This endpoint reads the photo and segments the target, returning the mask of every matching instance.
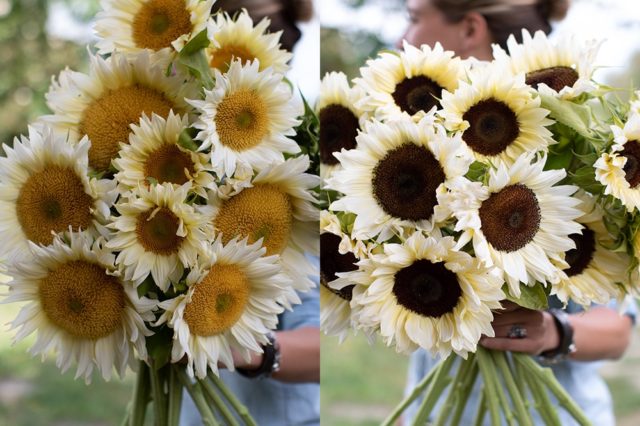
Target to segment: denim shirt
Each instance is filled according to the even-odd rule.
[[[615,426],[612,398],[608,388],[599,371],[604,361],[596,361],[590,362],[567,360],[551,366],[558,381],[584,412],[593,425],[604,426]],[[406,391],[407,395],[439,361],[432,357],[424,350],[420,349],[411,355]],[[460,424],[465,425],[474,424],[475,416],[479,402],[481,378],[479,375],[465,408]],[[572,426],[578,424],[567,411],[560,407],[554,396],[549,393],[553,406],[558,407],[558,412],[562,426]],[[423,398],[419,398],[411,404],[404,414],[404,419],[414,419]],[[636,305],[633,301],[624,309],[624,314],[630,316],[635,324],[635,319],[637,311]],[[576,313],[583,310],[580,306],[570,302],[565,310],[569,313]],[[536,412],[532,412],[534,424],[539,425],[545,424]],[[433,416],[437,415],[445,398],[441,398],[432,413]],[[559,301],[554,298],[549,302],[552,307],[560,307]],[[485,413],[484,424],[490,424],[489,414]],[[611,309],[617,309],[617,304],[613,302],[608,305]],[[452,367],[455,372],[457,363]]]
[[[235,373],[220,369],[221,377],[230,389],[248,409],[252,416],[260,426],[316,426],[320,424],[320,383],[285,383],[270,379],[250,379]],[[279,316],[278,330],[290,330],[306,327],[319,327],[319,288],[316,282],[316,287],[309,292],[299,293],[302,303],[293,307],[293,311],[286,311]],[[202,426],[202,421],[198,411],[189,395],[185,391],[182,406],[180,422],[180,426]]]

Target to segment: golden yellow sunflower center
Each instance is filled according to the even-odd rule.
[[[114,277],[106,274],[104,267],[85,261],[70,261],[49,272],[39,283],[39,296],[43,311],[51,322],[71,335],[78,338],[96,340],[110,335],[120,327],[125,307],[125,295],[121,283]]]
[[[187,8],[185,0],[150,0],[144,3],[134,18],[132,32],[133,40],[137,47],[145,49],[159,50],[163,48],[171,47],[171,43],[182,35],[191,33],[193,29],[190,18],[190,13]]]
[[[87,229],[91,224],[92,218],[91,211],[94,200],[90,195],[86,194],[83,182],[73,169],[56,166],[50,166],[30,176],[21,188],[16,204],[17,217],[23,231],[29,240],[39,244],[50,245],[53,240],[52,231],[56,233],[67,231],[70,225],[73,229]]]
[[[180,220],[172,211],[165,207],[154,210],[150,210],[142,214],[138,217],[136,230],[139,243],[143,246],[146,251],[161,255],[170,255],[178,252],[184,239],[185,238],[177,235],[180,225]]]
[[[216,130],[222,144],[235,151],[243,151],[254,147],[260,144],[268,132],[268,118],[266,105],[257,92],[252,90],[240,90],[228,94],[218,106],[217,112],[215,118]]]
[[[139,85],[134,85],[113,90],[107,92],[87,107],[79,127],[81,134],[88,136],[91,141],[91,147],[89,153],[89,166],[98,171],[108,171],[112,159],[116,157],[120,149],[119,143],[128,143],[131,130],[129,125],[138,123],[144,112],[149,116],[154,113],[166,118],[174,105],[159,90]]]
[[[154,179],[159,183],[171,183],[181,185],[187,182],[195,172],[195,167],[193,162],[189,153],[184,152],[175,145],[165,145],[149,154],[144,166],[145,177],[150,177]]]
[[[225,244],[236,236],[243,238],[248,236],[250,244],[263,237],[263,245],[267,250],[267,255],[280,254],[287,246],[293,223],[293,207],[290,196],[275,185],[265,184],[256,186],[244,190],[223,203],[214,223],[216,229],[223,234],[223,240]]]
[[[249,300],[250,292],[250,284],[244,272],[236,265],[224,265],[216,264],[202,281],[196,285],[191,301],[187,305],[184,312],[184,319],[188,325],[191,333],[200,336],[210,336],[219,334],[231,328],[241,317]]]
[[[256,55],[252,53],[248,47],[237,44],[229,44],[210,51],[211,55],[210,66],[217,69],[223,73],[227,72],[233,59],[240,60],[243,65],[248,61],[250,62],[256,59]],[[259,69],[263,69],[262,65]]]

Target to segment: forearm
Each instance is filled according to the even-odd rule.
[[[274,379],[285,382],[319,382],[320,378],[320,338],[319,329],[315,327],[304,327],[299,329],[276,332],[276,338],[280,346],[281,359],[280,360],[280,371],[271,375]]]
[[[605,359],[616,359],[621,357],[629,344],[632,332],[632,321],[628,315],[621,315],[614,310],[603,307],[596,307],[585,312],[571,315],[569,320],[574,330],[574,339],[576,351],[570,358],[581,361],[591,361]]]

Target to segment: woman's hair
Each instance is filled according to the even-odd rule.
[[[571,0],[432,0],[432,4],[443,12],[449,22],[459,22],[468,12],[477,12],[484,17],[491,32],[494,41],[506,49],[506,42],[510,34],[514,35],[519,42],[521,42],[521,30],[526,29],[532,33],[540,29],[548,34],[551,30],[550,21],[562,20],[566,16]]]
[[[232,15],[244,8],[256,23],[266,17],[270,19],[271,23],[269,28],[271,32],[276,32],[282,30],[281,43],[282,47],[291,52],[294,46],[301,37],[301,33],[296,23],[310,20],[313,14],[313,4],[312,0],[217,0],[214,4],[212,12],[223,11]]]

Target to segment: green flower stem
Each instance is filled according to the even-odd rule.
[[[210,380],[215,387],[219,390],[235,410],[247,426],[257,426],[257,424],[250,414],[248,410],[227,387],[221,379],[217,375],[213,374],[209,374],[206,380]]]
[[[481,388],[480,398],[477,409],[474,424],[476,426],[481,426],[483,422],[487,408],[486,399],[487,388],[483,385],[482,390]]]
[[[132,406],[129,418],[129,426],[143,426],[145,419],[147,403],[149,399],[149,386],[150,382],[149,371],[149,366],[144,361],[140,361],[133,395]]]
[[[479,370],[477,361],[475,359],[475,354],[471,354],[473,357],[471,368],[464,381],[458,396],[458,398],[452,420],[450,424],[453,425],[459,425],[470,394],[473,388],[477,378]]]
[[[513,368],[515,380],[520,392],[524,399],[524,402],[528,409],[532,405],[527,397],[526,383],[526,375],[522,371],[522,367],[517,363],[513,357],[513,353],[512,355],[511,361]]]
[[[157,426],[167,426],[167,403],[166,396],[164,392],[164,368],[156,369],[152,362],[150,369],[150,378],[153,397],[154,415],[154,424]]]
[[[485,386],[484,391],[485,397],[485,401],[490,413],[491,421],[492,426],[500,426],[501,422],[500,415],[500,402],[498,394],[501,390],[501,386],[495,381],[495,367],[487,350],[479,346],[476,353],[479,367]]]
[[[177,369],[184,368],[183,366],[175,365],[176,364],[170,366],[169,371],[169,389],[168,412],[168,422],[169,426],[179,426],[180,413],[181,409],[183,387],[178,377],[178,373]]]
[[[584,426],[592,424],[590,422],[580,408],[571,398],[557,381],[551,369],[542,367],[533,360],[530,356],[523,354],[513,354],[516,361],[521,363],[525,370],[527,372],[532,376],[539,377],[540,381],[554,394],[558,401],[574,418],[578,423]]]
[[[448,374],[454,361],[458,357],[454,355],[451,355],[439,364],[437,368],[438,370],[435,375],[432,383],[431,383],[417,414],[412,424],[414,426],[418,425],[422,426],[426,423],[429,415],[437,401],[451,380]]]
[[[556,409],[552,404],[545,389],[536,376],[532,376],[524,375],[524,379],[530,390],[536,405],[536,409],[546,425],[561,426],[561,423]]]
[[[205,398],[202,388],[198,382],[193,383],[184,370],[178,368],[178,378],[182,384],[188,391],[202,418],[203,426],[220,426],[219,422],[215,418]]]
[[[231,426],[239,426],[239,424],[236,420],[229,408],[218,394],[215,389],[211,381],[203,380],[198,380],[204,391],[206,396],[213,404],[217,409],[219,413],[223,416],[226,422],[225,424]]]
[[[474,357],[472,353],[467,360],[461,360],[456,374],[453,380],[447,397],[439,412],[438,416],[435,423],[436,426],[444,426],[451,413],[454,406],[459,405],[458,402],[460,392],[469,373],[469,371],[473,366],[473,361]]]
[[[420,381],[412,391],[394,410],[385,420],[382,424],[382,426],[392,426],[400,416],[413,401],[418,398],[421,393],[423,393],[427,386],[430,384],[439,368],[436,367],[430,370],[426,376]]]
[[[511,370],[507,361],[507,355],[505,352],[497,351],[490,351],[491,354],[495,363],[502,375],[506,386],[514,406],[518,425],[529,426],[533,426],[533,421],[529,412],[524,403],[524,396],[516,385]]]
[[[121,426],[128,426],[130,420],[132,408],[132,403],[130,402],[127,406],[124,417],[121,423]]]

